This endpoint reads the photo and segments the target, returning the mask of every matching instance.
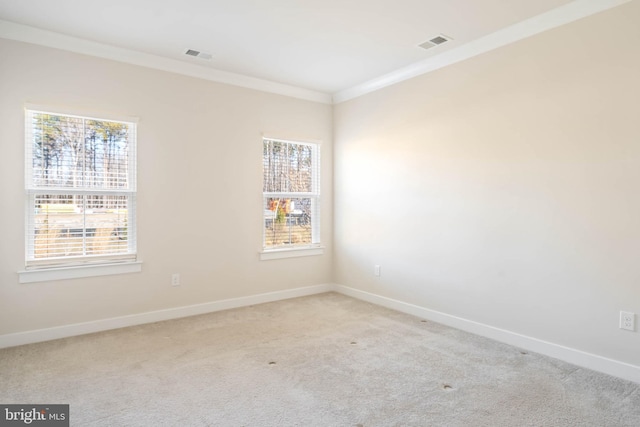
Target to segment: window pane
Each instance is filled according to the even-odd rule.
[[[299,144],[268,140],[264,140],[263,149],[263,192],[313,192],[313,169],[316,165],[313,165],[313,146],[305,144]]]
[[[30,219],[32,231],[28,237],[34,259],[116,254],[127,254],[129,249],[128,196],[94,195],[63,195],[35,194],[33,202],[33,211]]]
[[[87,251],[86,255],[101,255],[123,253],[128,253],[129,226],[128,221],[128,209],[129,205],[127,196],[88,196],[86,198],[85,221],[87,232]]]
[[[264,247],[283,247],[295,245],[308,245],[312,243],[312,198],[265,198],[264,215]]]
[[[85,159],[85,187],[105,189],[129,189],[128,162],[128,150],[130,143],[130,130],[127,124],[117,122],[86,120],[84,153]]]
[[[32,188],[61,188],[128,189],[134,188],[129,175],[131,155],[130,150],[135,142],[135,130],[133,124],[52,114],[30,111],[28,117],[27,125],[30,138],[32,161],[32,182],[27,185]]]
[[[32,113],[28,125],[31,126],[32,146],[33,185],[37,187],[65,187],[75,188],[83,186],[83,120],[79,118],[41,113]]]

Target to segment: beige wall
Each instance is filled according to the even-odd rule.
[[[640,366],[640,334],[618,329],[619,310],[640,311],[640,24],[640,2],[631,3],[336,106],[334,110],[335,279],[338,283],[510,331]],[[374,277],[374,264],[381,265],[381,277]]]
[[[331,106],[225,85],[101,59],[0,39],[0,151],[2,158],[0,179],[0,335],[238,297],[329,282],[332,277]],[[27,103],[138,117],[138,250],[143,263],[143,273],[19,285],[17,271],[24,269],[24,127],[23,108]],[[324,255],[282,260],[259,261],[258,254],[262,244],[261,225],[261,136],[263,132],[273,136],[322,140],[322,239],[327,248]],[[170,274],[181,272],[182,288],[170,287]]]
[[[333,107],[329,106],[0,39],[0,335],[114,317],[330,282],[338,283],[565,346],[640,366],[640,334],[618,330],[619,310],[640,311],[640,25],[640,4],[634,2]],[[28,103],[139,117],[139,254],[144,263],[142,273],[19,285],[17,273],[24,265],[24,143],[23,106]],[[261,262],[257,259],[261,243],[261,132],[274,136],[323,140],[323,239],[326,255]],[[181,272],[183,287],[170,288],[170,274]],[[382,265],[382,276],[373,276],[373,264]],[[332,154],[332,127],[336,150]]]

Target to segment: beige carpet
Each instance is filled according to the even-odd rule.
[[[420,319],[336,294],[330,293],[211,314],[0,350],[0,403],[70,403],[71,425],[83,426],[501,426],[640,426],[640,385],[604,375]]]

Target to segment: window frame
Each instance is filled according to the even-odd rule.
[[[262,249],[260,253],[260,260],[266,260],[307,256],[320,255],[324,253],[324,247],[321,242],[321,146],[321,142],[273,137],[263,135],[261,140],[262,150],[262,163],[264,168],[264,152],[265,142],[269,141],[295,145],[303,145],[312,147],[312,165],[311,182],[312,192],[264,192],[264,169],[262,176],[262,213],[261,217],[262,227]],[[266,231],[264,210],[269,198],[309,198],[311,206],[311,243],[287,246],[272,247],[266,246]]]
[[[92,114],[85,111],[75,111],[27,104],[24,108],[25,138],[25,180],[24,184],[25,196],[25,222],[24,226],[25,240],[25,269],[19,272],[20,283],[25,283],[136,272],[141,271],[141,263],[138,259],[137,250],[137,219],[136,209],[137,187],[137,149],[138,119],[134,117],[117,116],[106,114]],[[93,188],[88,186],[68,187],[49,187],[45,185],[38,185],[34,180],[34,139],[32,119],[36,113],[87,120],[111,122],[126,124],[129,128],[127,155],[127,188]],[[89,255],[83,250],[82,255],[35,258],[34,251],[35,223],[33,219],[37,195],[70,195],[83,197],[96,196],[117,196],[126,198],[127,208],[126,218],[127,228],[126,251],[111,254]],[[83,238],[88,234],[87,221],[83,218],[82,226]],[[86,176],[87,171],[83,168],[82,177]]]

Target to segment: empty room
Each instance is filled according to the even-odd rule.
[[[76,0],[0,0],[0,425],[117,426],[639,426],[640,415],[640,0],[263,0],[113,0],[101,3]]]

